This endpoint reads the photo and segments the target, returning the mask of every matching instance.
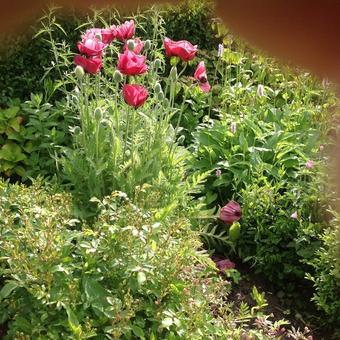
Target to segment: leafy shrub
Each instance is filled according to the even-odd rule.
[[[228,287],[215,276],[211,260],[207,256],[196,250],[200,244],[195,233],[190,230],[188,221],[183,210],[165,208],[148,211],[137,207],[122,192],[116,192],[99,202],[100,214],[91,227],[71,217],[71,198],[68,194],[55,192],[54,188],[45,188],[36,183],[29,188],[17,185],[11,185],[1,182],[0,189],[2,200],[1,210],[0,271],[4,283],[0,292],[0,324],[7,324],[8,331],[5,338],[36,337],[83,339],[89,337],[141,338],[186,339],[210,339],[241,334],[243,328],[227,326],[234,317],[229,309],[224,310],[225,315],[213,317],[211,305],[217,310],[223,305],[222,297],[228,293]],[[158,200],[157,190],[149,188],[148,195],[150,202]],[[249,315],[243,314],[244,318],[249,320]]]
[[[305,74],[284,73],[271,61],[264,62],[263,58],[251,55],[246,51],[226,47],[220,58],[215,60],[216,71],[215,85],[220,91],[214,99],[210,112],[216,118],[205,117],[193,133],[193,143],[189,147],[193,155],[189,162],[192,171],[202,172],[211,172],[205,183],[202,198],[210,209],[214,209],[225,204],[231,199],[235,199],[242,205],[243,217],[240,221],[239,235],[232,240],[232,232],[229,226],[213,223],[202,231],[202,236],[209,246],[221,252],[235,251],[244,260],[251,261],[256,270],[277,284],[283,286],[290,282],[302,280],[306,272],[313,272],[312,267],[307,264],[321,244],[321,235],[327,223],[327,199],[326,186],[321,175],[320,167],[325,158],[323,152],[319,150],[320,139],[324,138],[327,128],[327,123],[323,127],[319,122],[325,118],[325,111],[333,101],[329,94]],[[305,166],[310,158],[316,162],[312,170]],[[298,221],[290,217],[296,210],[298,214]]]
[[[57,171],[57,160],[59,156],[61,146],[70,144],[71,140],[69,130],[69,126],[74,120],[66,102],[56,102],[53,107],[50,103],[43,103],[43,99],[41,95],[31,95],[31,100],[24,103],[19,103],[1,111],[0,143],[2,147],[0,151],[0,172],[7,177],[13,177],[14,174],[24,181],[31,177],[39,177],[37,176],[52,177]]]
[[[263,274],[278,286],[285,287],[285,291],[294,288],[294,284],[301,282],[307,272],[312,272],[312,268],[307,263],[314,257],[316,252],[321,246],[321,234],[325,227],[324,214],[320,213],[325,209],[326,203],[320,197],[320,188],[309,183],[280,183],[270,184],[264,177],[258,179],[253,177],[253,183],[247,185],[240,195],[242,201],[243,215],[241,226],[241,233],[237,245],[237,251],[241,258],[252,263],[256,271]],[[290,217],[297,211],[297,218]]]
[[[340,258],[340,240],[339,213],[333,212],[335,218],[331,221],[331,225],[325,231],[322,236],[322,245],[318,250],[314,258],[310,259],[309,263],[314,266],[315,272],[306,276],[314,282],[315,292],[313,299],[320,310],[327,315],[328,321],[333,323],[338,326],[340,321]]]

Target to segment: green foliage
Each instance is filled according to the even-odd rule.
[[[57,159],[59,156],[61,146],[70,144],[69,124],[74,121],[72,114],[68,108],[68,103],[64,101],[55,103],[53,107],[50,103],[43,103],[43,99],[41,95],[31,95],[31,100],[24,103],[19,103],[6,109],[2,109],[0,113],[0,144],[2,144],[0,151],[0,173],[7,177],[16,177],[24,181],[31,177],[39,177],[37,176],[51,177],[58,171],[57,166]]]
[[[0,292],[0,324],[6,323],[8,330],[5,339],[28,337],[32,338],[77,339],[105,337],[127,339],[135,338],[148,339],[213,339],[226,337],[235,338],[244,332],[241,326],[231,326],[231,322],[237,317],[232,311],[225,308],[223,300],[228,294],[228,287],[214,274],[215,270],[212,262],[206,255],[196,250],[200,245],[196,233],[190,230],[189,223],[183,210],[177,209],[165,213],[158,210],[148,211],[135,206],[122,192],[115,192],[98,202],[100,209],[99,216],[90,227],[71,217],[71,195],[55,192],[54,188],[45,188],[36,183],[29,188],[0,182],[1,206],[0,211],[1,231],[0,246],[0,273],[4,281]],[[241,325],[255,316],[243,307]],[[150,202],[157,202],[156,190],[149,188],[148,195]],[[214,318],[212,312],[212,305],[217,312]]]
[[[323,153],[318,150],[320,141],[324,137],[327,128],[320,125],[320,119],[325,119],[325,111],[333,101],[328,92],[323,89],[307,75],[284,72],[271,61],[253,55],[231,40],[225,48],[220,58],[213,58],[216,70],[210,82],[220,91],[212,94],[211,108],[193,133],[193,143],[189,147],[193,154],[189,164],[192,171],[211,171],[205,183],[203,201],[212,209],[233,199],[241,203],[243,214],[240,224],[229,227],[215,223],[210,228],[217,237],[203,229],[202,235],[208,246],[222,252],[235,251],[244,261],[251,261],[257,270],[279,285],[287,285],[287,281],[302,280],[306,272],[311,272],[312,268],[306,264],[314,255],[316,250],[321,244],[321,233],[327,221],[322,222],[326,215],[322,212],[327,208],[326,198],[328,194],[320,172],[320,166],[324,160]],[[306,169],[306,161],[313,158],[315,165],[314,169]],[[294,220],[291,216],[296,210],[300,219]],[[187,108],[191,107],[195,102],[191,100]],[[199,98],[192,92],[195,101]],[[185,127],[188,131],[194,127]]]
[[[286,288],[304,278],[305,273],[313,271],[311,267],[305,264],[314,257],[317,250],[321,245],[320,235],[325,227],[324,217],[321,213],[326,207],[326,202],[320,199],[320,192],[315,184],[299,182],[272,185],[263,178],[257,179],[253,177],[253,183],[248,185],[240,194],[242,198],[243,216],[241,224],[241,235],[237,245],[237,250],[242,259],[250,261],[254,264],[256,271],[260,272],[278,285]],[[291,216],[297,210],[299,218],[295,219]]]
[[[315,268],[315,273],[307,275],[307,278],[313,281],[315,289],[315,293],[313,299],[320,310],[327,315],[328,321],[332,322],[336,325],[339,325],[340,319],[340,256],[340,239],[339,216],[338,212],[333,212],[335,218],[331,221],[331,225],[325,231],[322,237],[323,244],[318,250],[314,258],[310,259],[309,263]]]

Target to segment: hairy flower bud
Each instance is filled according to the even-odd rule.
[[[159,101],[163,101],[164,99],[164,95],[163,91],[159,91],[161,92],[157,93],[157,98]]]
[[[130,51],[134,51],[135,45],[135,44],[134,40],[131,39],[127,41],[127,46]]]
[[[169,79],[176,80],[178,76],[178,75],[176,66],[173,66],[170,71],[169,77],[171,78]]]
[[[76,66],[75,70],[75,74],[78,79],[80,80],[84,77],[85,73],[84,69],[83,67],[78,65],[79,66]]]
[[[114,73],[113,77],[114,81],[118,83],[122,81],[123,80],[123,76],[121,72],[117,70],[114,72]]]
[[[144,43],[144,50],[149,50],[151,47],[151,41],[150,40],[146,40]]]
[[[162,90],[161,85],[158,83],[156,83],[155,88],[154,90],[156,94],[160,93]]]
[[[94,112],[94,116],[97,121],[99,121],[102,117],[102,112],[100,108],[96,108]]]
[[[160,68],[161,66],[161,60],[157,58],[156,60],[155,58],[154,64],[156,69]]]

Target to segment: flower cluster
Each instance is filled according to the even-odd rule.
[[[139,38],[135,38],[135,25],[133,20],[129,20],[119,26],[112,26],[108,28],[93,28],[86,31],[77,44],[77,47],[80,53],[74,57],[74,63],[78,66],[77,74],[81,74],[79,67],[83,68],[84,71],[91,74],[99,73],[103,65],[103,58],[106,47],[115,40],[120,41],[124,43],[122,50],[118,57],[117,69],[121,75],[130,76],[136,76],[144,74],[148,71],[147,60],[146,55],[141,55],[142,51],[147,49],[151,41],[142,42]],[[166,37],[163,42],[167,57],[179,57],[183,62],[187,62],[195,58],[198,47],[185,40],[178,41],[174,41]],[[148,96],[148,91],[143,85],[133,84],[127,84],[123,86],[123,98],[127,104],[136,108],[144,104]],[[207,74],[204,61],[200,61],[194,74],[195,79],[203,92],[209,92],[211,87],[208,81]]]

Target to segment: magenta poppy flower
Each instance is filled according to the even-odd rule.
[[[240,205],[235,201],[231,201],[228,203],[221,209],[220,214],[220,219],[224,222],[228,224],[232,224],[232,223],[237,221],[241,219],[242,213]]]
[[[308,160],[306,163],[306,165],[305,165],[307,169],[313,169],[314,165],[314,162],[312,160]]]
[[[121,41],[125,41],[132,38],[134,36],[135,32],[135,25],[133,20],[129,20],[131,21],[125,21],[125,23],[119,26],[115,27],[115,35],[117,39]]]
[[[135,84],[125,84],[123,88],[123,97],[124,99],[127,104],[136,108],[139,107],[144,104],[148,97],[148,92],[146,88],[144,86]]]
[[[96,39],[100,40],[105,44],[107,45],[111,43],[115,38],[115,30],[111,28],[106,28],[102,29],[98,28],[93,28],[88,30],[87,30],[83,36],[82,35],[82,40],[87,39]],[[100,37],[100,39],[98,39],[98,34]]]
[[[212,260],[214,261],[216,266],[219,270],[223,272],[226,270],[230,269],[234,269],[235,267],[235,263],[228,259],[223,259],[217,256],[212,256]]]
[[[134,41],[134,48],[132,52],[133,52],[138,55],[139,54],[140,54],[144,47],[144,42],[139,39],[140,38],[135,38]],[[124,52],[129,50],[127,42],[126,42],[123,49]]]
[[[83,56],[77,55],[74,58],[74,63],[77,65],[82,66],[84,70],[88,73],[93,74],[99,73],[99,72],[103,65],[101,57],[91,57],[87,58]]]
[[[173,41],[169,38],[165,38],[164,41],[164,45],[167,57],[175,56],[179,57],[182,60],[186,62],[193,59],[195,57],[197,50],[197,45],[193,45],[189,42],[185,40],[177,41]]]
[[[198,81],[199,86],[203,92],[209,92],[211,88],[211,87],[208,81],[207,76],[205,65],[204,61],[201,61],[198,65],[194,74],[194,78]]]
[[[145,63],[146,57],[137,55],[131,51],[127,50],[123,54],[119,54],[117,68],[122,74],[129,75],[139,75],[144,73],[147,72],[148,67]]]
[[[82,41],[77,43],[78,51],[79,49],[80,53],[84,54],[90,57],[98,56],[102,56],[104,50],[106,46],[103,42],[98,39],[94,37],[92,38],[85,35],[82,40]]]

